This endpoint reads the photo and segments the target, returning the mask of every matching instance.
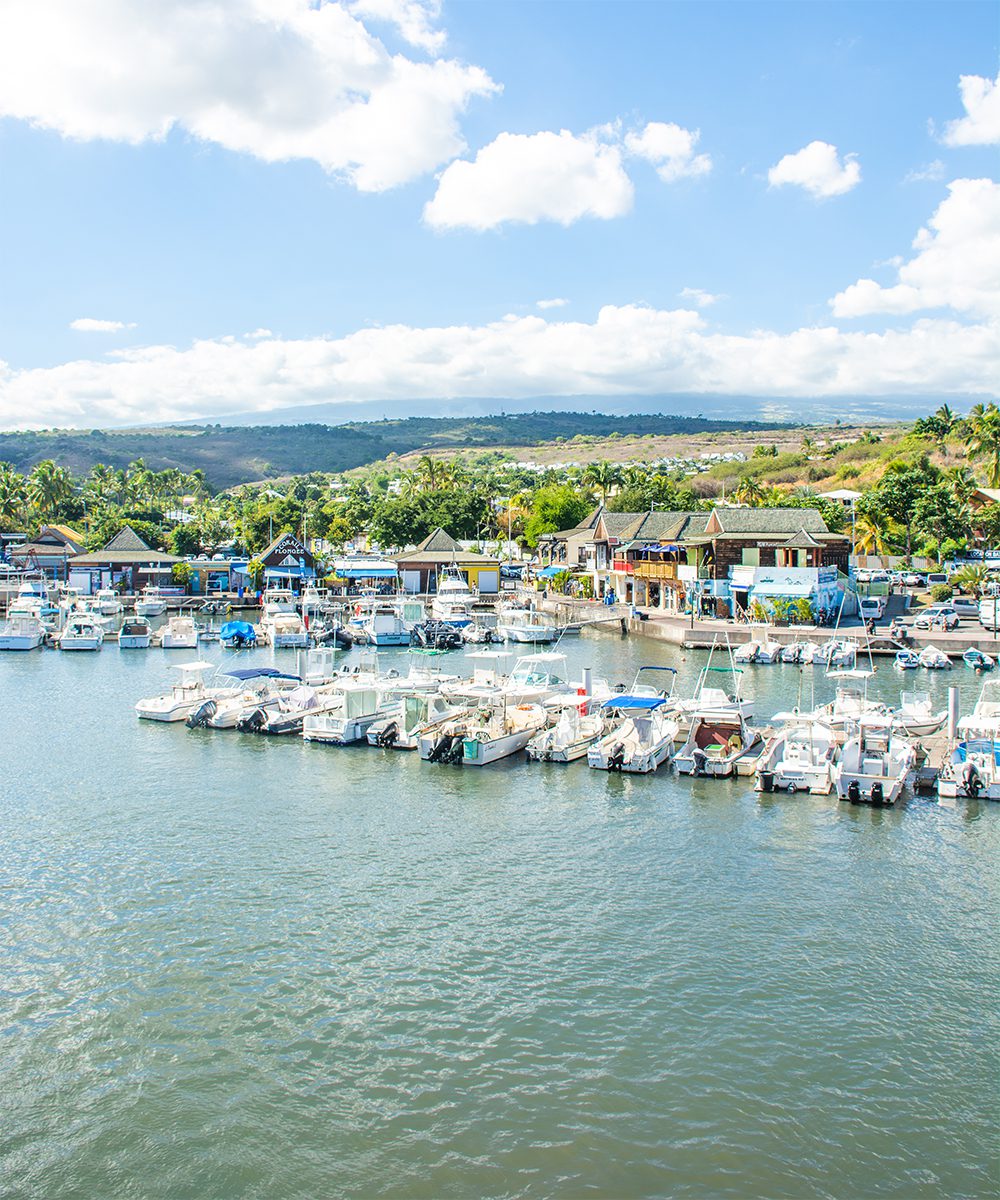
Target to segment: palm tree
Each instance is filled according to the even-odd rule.
[[[734,494],[734,499],[739,503],[753,507],[759,505],[764,498],[765,492],[759,480],[754,476],[746,475],[741,477]]]
[[[967,451],[972,459],[984,459],[988,486],[992,488],[1000,488],[1000,411],[992,402],[984,407],[979,405],[970,413],[969,432],[966,442]]]
[[[48,519],[56,515],[60,504],[71,496],[74,490],[72,478],[67,468],[57,466],[53,460],[41,460],[33,469],[27,481],[29,499],[33,507],[38,510],[43,519]]]
[[[7,523],[15,523],[20,521],[28,502],[28,495],[25,478],[9,463],[3,461],[0,465],[0,521]]]
[[[862,515],[857,518],[854,529],[854,547],[855,553],[868,555],[882,555],[886,553],[889,545],[890,529],[890,522],[870,515]]]
[[[588,464],[581,477],[581,483],[595,485],[601,493],[602,503],[606,505],[609,490],[621,482],[622,474],[620,467],[607,461],[601,461]]]
[[[945,480],[949,483],[956,498],[961,504],[967,504],[977,489],[976,481],[973,473],[966,466],[956,466],[945,471]]]
[[[430,455],[424,454],[419,459],[415,471],[422,490],[435,491],[440,485],[443,472],[443,464],[434,459]]]

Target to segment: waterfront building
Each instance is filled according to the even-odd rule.
[[[462,549],[459,543],[442,529],[437,527],[414,550],[400,554],[396,559],[402,590],[413,593],[430,593],[436,591],[438,579],[448,568],[457,568],[466,579],[471,589],[482,594],[495,594],[499,593],[500,562],[497,558]]]
[[[67,579],[69,560],[85,551],[85,537],[66,525],[53,524],[43,526],[32,541],[23,540],[11,545],[8,554],[10,565],[20,570],[43,573],[53,579],[63,581]]]
[[[92,594],[104,588],[117,587],[134,595],[147,586],[161,587],[171,583],[173,565],[184,560],[175,556],[153,549],[127,525],[100,551],[80,553],[68,560],[68,582],[83,594]]]
[[[275,538],[267,548],[256,556],[264,565],[264,586],[298,591],[306,584],[316,579],[316,560],[310,549],[292,533],[284,533]]]

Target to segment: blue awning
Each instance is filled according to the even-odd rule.
[[[392,565],[372,566],[346,568],[335,568],[336,577],[351,579],[386,578],[396,578],[398,569]]]
[[[566,567],[553,565],[541,569],[536,572],[536,576],[542,578],[553,578],[561,572],[567,569]]]
[[[605,701],[602,707],[606,709],[623,708],[646,711],[650,711],[665,703],[665,697],[658,697],[640,696],[628,694],[622,694]]]
[[[245,668],[232,670],[225,672],[226,676],[244,681],[259,677],[287,679],[298,679],[298,676],[282,673],[275,668],[265,667]]]
[[[268,579],[307,578],[314,578],[316,574],[314,568],[296,566],[265,568],[264,577]]]

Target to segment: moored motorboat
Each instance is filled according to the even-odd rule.
[[[944,669],[950,669],[952,664],[947,654],[930,644],[919,653],[919,662],[922,667],[933,670]]]
[[[105,628],[99,618],[93,614],[78,612],[70,615],[62,629],[54,638],[59,649],[69,651],[95,651],[100,649],[103,644],[105,636]]]
[[[902,671],[915,669],[920,666],[920,662],[918,654],[911,650],[907,649],[901,649],[895,654],[894,661],[895,668]]]
[[[967,666],[978,672],[982,672],[992,670],[995,665],[995,660],[989,655],[975,648],[969,648],[963,654],[963,660]]]
[[[762,741],[759,732],[748,724],[744,716],[738,711],[727,712],[711,709],[693,712],[687,740],[674,757],[675,766],[679,774],[724,778],[737,773],[739,760],[750,753]]]
[[[167,611],[167,600],[158,587],[150,585],[143,589],[142,593],[135,601],[134,609],[137,616],[161,616]]]
[[[198,644],[198,632],[193,616],[181,614],[170,617],[160,636],[160,643],[163,649],[196,649]]]
[[[340,683],[332,690],[330,702],[322,711],[307,713],[303,721],[302,736],[303,740],[338,745],[347,745],[365,739],[369,728],[376,720],[389,714],[390,708],[384,704],[380,689],[367,682],[346,682]]]
[[[126,618],[119,631],[118,638],[119,649],[144,649],[149,647],[152,639],[152,630],[149,622],[145,617]]]
[[[901,693],[901,702],[898,708],[889,710],[895,729],[909,737],[923,737],[932,735],[943,727],[947,719],[947,709],[934,710],[929,693],[912,691]]]
[[[219,630],[219,637],[222,644],[228,648],[239,649],[244,649],[256,646],[258,639],[257,628],[250,623],[240,620],[235,620],[224,623]]]
[[[463,766],[484,766],[511,756],[525,748],[529,740],[547,724],[549,717],[545,709],[538,703],[512,703],[503,702],[478,710],[461,724],[462,752],[460,761]]]
[[[836,785],[839,798],[855,804],[868,804],[878,807],[895,805],[917,763],[915,749],[910,742],[894,730],[891,719],[869,715],[861,719],[854,734],[844,745],[836,771]]]
[[[604,771],[647,774],[670,762],[679,730],[679,723],[675,714],[668,710],[668,697],[625,693],[606,700],[601,709],[608,722],[609,730],[588,748],[587,757],[589,767]]]
[[[469,714],[469,709],[451,702],[437,692],[414,692],[400,696],[396,710],[374,722],[367,731],[367,740],[370,745],[386,749],[409,750],[417,749],[421,738],[432,738],[443,724]]]
[[[778,714],[774,720],[784,719],[784,727],[769,740],[762,753],[757,765],[755,790],[767,793],[779,791],[793,792],[802,791],[823,795],[829,794],[833,785],[837,740],[832,730],[821,722],[806,716],[791,714]]]
[[[209,688],[205,682],[206,676],[217,669],[213,663],[202,661],[180,664],[175,668],[180,674],[179,682],[175,684],[164,694],[139,700],[134,707],[139,719],[164,722],[175,722],[186,720],[193,710],[207,698],[217,698],[233,694],[237,690],[231,685]]]
[[[46,629],[40,617],[36,613],[12,612],[0,626],[0,650],[23,651],[39,648],[44,642],[46,637]]]
[[[607,732],[607,717],[602,710],[592,711],[592,698],[587,696],[567,696],[554,697],[545,704],[546,710],[558,712],[558,718],[554,724],[534,735],[525,748],[530,761],[569,762],[586,756],[591,746]]]
[[[445,622],[458,628],[463,628],[473,622],[473,605],[475,598],[464,576],[456,565],[445,569],[439,577],[436,593],[431,603],[431,615],[434,619]]]

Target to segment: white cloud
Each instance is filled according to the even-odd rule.
[[[945,306],[963,312],[1000,316],[1000,184],[988,179],[959,179],[948,185],[949,194],[913,240],[914,256],[898,268],[898,284],[884,288],[871,279],[861,279],[835,296],[830,304],[837,317],[856,317],[876,313],[901,314]]]
[[[847,154],[841,162],[836,146],[818,140],[812,142],[796,153],[786,155],[768,171],[768,181],[771,186],[795,185],[801,187],[818,199],[823,199],[844,194],[854,188],[861,180],[861,171],[855,155]]]
[[[0,112],[77,139],[108,139],[132,143],[162,139],[176,127],[202,140],[270,162],[305,158],[345,177],[362,191],[381,191],[412,180],[451,159],[465,148],[457,120],[472,97],[489,95],[499,90],[483,69],[449,60],[423,62],[392,54],[341,3],[304,0],[160,0],[155,4],[116,0],[5,0],[0,51]],[[356,11],[394,19],[406,35],[429,49],[436,43],[428,21],[434,9],[410,0],[363,0]]]
[[[360,330],[342,338],[244,341],[232,338],[200,341],[185,349],[158,345],[120,352],[112,359],[72,361],[56,367],[16,370],[0,363],[0,427],[24,427],[27,412],[36,426],[71,425],[90,427],[106,422],[150,422],[274,409],[319,402],[502,396],[663,394],[673,392],[740,394],[770,397],[959,394],[1000,395],[1000,320],[970,325],[948,320],[920,320],[908,329],[877,333],[845,332],[834,327],[803,328],[788,334],[762,331],[747,336],[709,333],[697,312],[629,306],[604,306],[593,323],[533,316],[510,317],[483,325],[423,328],[400,326]]]
[[[924,182],[938,182],[944,179],[945,171],[945,164],[940,160],[935,160],[920,167],[909,171],[904,178],[903,183]]]
[[[700,138],[700,130],[690,131],[673,123],[649,122],[641,133],[628,133],[625,138],[625,146],[629,153],[655,164],[659,177],[667,183],[685,177],[697,177],[708,173],[712,167],[711,157],[706,154],[695,154],[695,148]]]
[[[416,0],[353,0],[347,7],[352,15],[393,25],[404,39],[411,45],[433,54],[439,53],[447,39],[443,30],[434,29],[434,25],[440,16],[440,2]]]
[[[125,323],[120,321],[89,318],[78,318],[70,322],[69,328],[81,332],[117,332],[127,329],[136,328],[135,323]]]
[[[536,307],[542,310],[546,310],[559,308],[567,306],[569,301],[563,298],[554,298],[550,299],[544,299],[536,301]]]
[[[995,80],[974,75],[960,76],[959,87],[963,106],[967,116],[952,121],[947,124],[943,139],[949,146],[1000,145],[1000,73]]]
[[[273,335],[271,330],[266,328],[261,327],[249,332],[244,335],[247,339],[258,340],[265,338],[271,338]]]
[[[720,294],[713,294],[702,289],[696,288],[686,287],[677,294],[683,299],[691,300],[698,308],[708,307],[726,297]]]
[[[424,220],[437,229],[464,227],[483,231],[510,222],[533,224],[547,219],[567,226],[584,217],[608,219],[620,216],[632,209],[633,186],[622,166],[621,146],[604,141],[594,132],[578,136],[566,130],[526,135],[503,133],[476,154],[474,161],[453,161],[441,174],[436,194],[424,209]]]

